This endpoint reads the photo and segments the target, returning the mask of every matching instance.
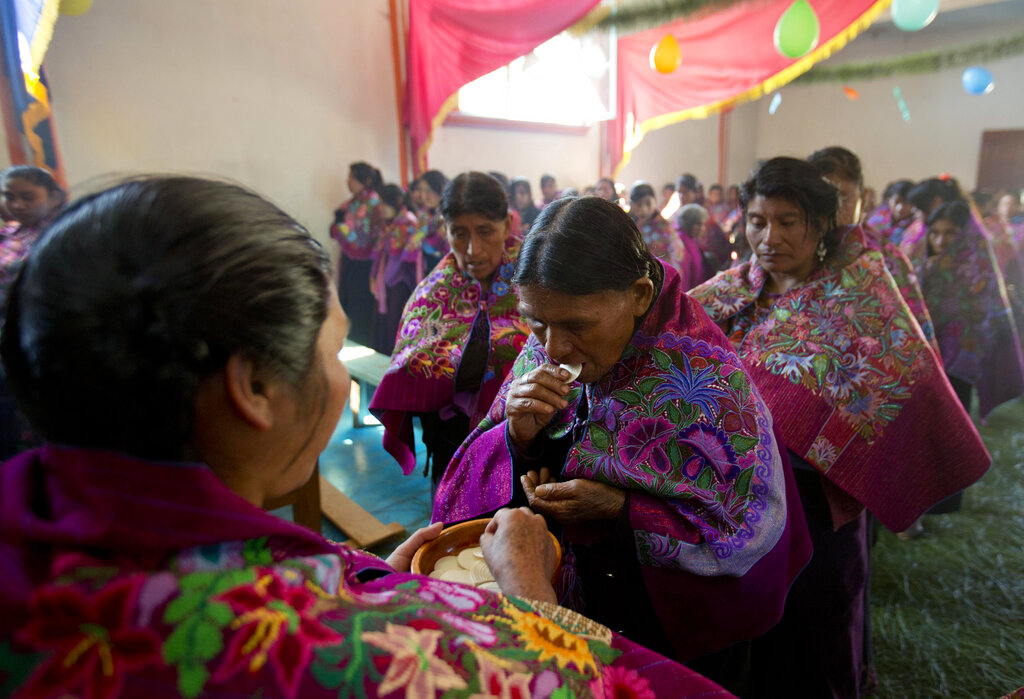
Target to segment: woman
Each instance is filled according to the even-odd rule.
[[[875,225],[869,220],[868,224],[873,226],[893,244],[900,245],[906,230],[914,219],[912,206],[907,198],[914,184],[911,180],[899,180],[890,185],[886,190],[887,216],[883,225]]]
[[[8,291],[18,270],[38,238],[43,228],[56,214],[66,201],[66,194],[48,171],[34,166],[14,166],[0,173],[0,192],[4,207],[11,218],[11,223],[0,223],[0,286],[0,310],[5,306]],[[8,392],[2,365],[0,365],[0,460],[8,458],[18,452],[39,444],[36,437],[20,413]]]
[[[837,226],[839,191],[812,164],[792,158],[772,158],[756,170],[740,190],[746,214],[746,235],[755,257],[690,292],[725,330],[771,409],[789,453],[814,546],[814,557],[792,587],[782,621],[752,647],[754,696],[774,696],[773,681],[782,675],[792,696],[858,696],[862,671],[864,587],[868,581],[864,507],[894,532],[907,528],[930,506],[978,479],[991,461],[971,421],[956,400],[939,363],[886,268],[884,260],[859,227]]]
[[[505,592],[541,600],[534,603],[406,573],[411,552],[439,529],[421,530],[387,562],[335,544],[259,509],[263,502],[304,483],[333,430],[348,391],[348,375],[338,358],[347,324],[330,282],[329,257],[296,222],[266,201],[233,185],[183,178],[135,180],[77,202],[54,222],[14,286],[1,349],[20,399],[50,445],[19,456],[0,468],[4,513],[0,526],[0,641],[5,651],[5,690],[16,696],[209,696],[335,697],[339,694],[433,696],[437,690],[473,695],[566,696],[667,693],[682,685],[685,694],[719,691],[705,680],[553,604],[554,551],[541,518],[518,509],[499,512],[482,541],[486,558]]]
[[[456,449],[485,414],[528,334],[517,309],[518,299],[511,285],[515,253],[505,246],[511,223],[504,189],[494,177],[476,171],[459,175],[446,186],[439,210],[451,249],[434,271],[416,287],[404,311],[391,364],[369,407],[385,426],[384,446],[408,475],[416,462],[412,418],[419,415],[433,487],[437,484]]]
[[[17,271],[44,227],[56,214],[66,201],[66,194],[50,173],[42,168],[30,166],[15,166],[0,172],[0,191],[4,206],[12,220],[0,229],[0,308],[6,300],[7,291],[11,284]]]
[[[510,192],[513,206],[518,213],[522,222],[523,230],[527,232],[540,212],[532,197],[531,187],[528,179],[524,177],[516,177],[511,181],[510,188]]]
[[[370,290],[370,274],[373,263],[371,259],[378,242],[380,234],[379,190],[384,185],[379,170],[364,162],[351,163],[346,185],[353,196],[335,211],[335,222],[331,229],[331,235],[341,245],[341,256],[339,278],[339,291],[341,304],[352,324],[351,336],[353,341],[366,345],[370,344],[373,312],[373,300]]]
[[[525,502],[562,528],[565,551],[561,599],[647,645],[686,661],[761,633],[778,619],[788,584],[808,556],[797,507],[786,501],[787,474],[773,438],[771,418],[724,337],[683,290],[678,272],[653,258],[631,218],[613,203],[592,197],[559,200],[545,209],[524,242],[516,273],[521,308],[532,333],[487,418],[464,443],[441,483],[435,501],[434,519],[447,522],[469,518],[512,502]]]
[[[661,214],[658,209],[654,191],[651,185],[642,182],[633,186],[630,194],[631,206],[629,214],[638,227],[649,250],[654,256],[672,266],[680,273],[682,288],[687,289],[703,279],[699,276],[701,267],[699,250],[689,238],[689,250],[684,244],[671,225]]]
[[[862,217],[863,179],[861,163],[857,155],[843,147],[835,146],[819,149],[807,159],[822,175],[839,190],[840,204],[835,223],[841,226],[851,226],[859,224]],[[899,290],[932,347],[936,349],[932,319],[924,301],[917,276],[911,261],[899,246],[887,238],[878,230],[869,226],[862,229],[869,245],[881,252],[887,269],[896,283]]]
[[[614,180],[608,177],[601,177],[597,182],[595,186],[595,195],[617,204],[619,200]]]
[[[443,231],[443,222],[439,210],[442,194],[448,181],[444,174],[436,170],[429,170],[421,175],[415,183],[418,202],[423,203],[417,213],[418,227],[416,234],[410,237],[403,255],[403,263],[410,265],[414,272],[417,283],[433,270],[448,250],[448,244]]]
[[[1024,393],[1024,358],[1001,274],[988,241],[976,223],[967,202],[955,201],[939,205],[929,216],[926,242],[927,258],[920,271],[925,299],[933,315],[937,337],[946,373],[965,409],[969,410],[972,388],[978,389],[979,413],[983,419],[995,407]]]
[[[371,347],[382,354],[390,355],[394,348],[396,334],[401,321],[402,312],[416,282],[414,266],[402,263],[402,255],[411,236],[415,235],[418,224],[416,217],[404,205],[405,194],[399,185],[387,184],[379,192],[382,230],[379,242],[374,251],[370,285],[377,302],[372,324]]]

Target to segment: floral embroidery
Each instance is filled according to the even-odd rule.
[[[560,669],[564,670],[571,666],[581,673],[597,673],[597,668],[595,659],[587,643],[584,639],[569,632],[554,622],[531,611],[523,610],[513,604],[505,602],[504,608],[508,619],[494,618],[497,623],[506,623],[517,638],[523,642],[526,650],[538,653],[540,661],[553,661]]]
[[[134,605],[144,576],[136,576],[118,581],[90,596],[73,586],[43,588],[34,595],[32,602],[32,621],[20,632],[20,640],[34,650],[53,649],[53,653],[35,671],[24,688],[28,696],[50,696],[68,693],[79,693],[98,699],[118,696],[124,687],[125,675],[159,661],[160,638],[152,629],[135,626],[133,620]]]
[[[304,584],[305,580],[294,571],[258,571],[258,579],[252,584],[233,588],[218,596],[229,604],[236,616],[229,627],[237,632],[230,641],[223,661],[213,678],[223,683],[244,667],[250,672],[258,672],[269,662],[276,680],[289,696],[295,696],[302,676],[312,657],[312,648],[338,642],[341,636],[321,623],[315,616],[314,607],[318,597]]]
[[[617,668],[612,668],[601,677],[591,683],[590,688],[594,695],[595,699],[656,699],[656,695],[650,687],[648,680],[639,676],[636,671],[628,668]]]
[[[365,632],[362,637],[364,641],[389,653],[391,657],[379,689],[380,695],[386,695],[404,687],[407,699],[436,696],[437,691],[466,688],[466,682],[446,663],[436,656],[438,643],[443,635],[441,631],[432,629],[420,630],[388,623],[385,632]]]
[[[341,206],[345,213],[343,221],[332,226],[331,234],[340,244],[343,254],[354,259],[368,259],[376,245],[379,234],[379,197],[373,190],[365,189]]]
[[[523,673],[507,672],[487,658],[478,655],[480,692],[471,695],[469,699],[485,699],[489,698],[506,699],[529,699],[532,695],[530,689],[531,676]]]

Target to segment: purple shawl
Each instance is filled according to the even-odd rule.
[[[484,415],[529,333],[518,312],[518,298],[510,284],[514,268],[513,254],[507,250],[487,294],[483,294],[480,283],[460,270],[452,254],[446,255],[431,274],[417,286],[406,304],[391,363],[370,404],[370,409],[385,427],[384,446],[396,459],[407,475],[415,468],[415,456],[412,414],[459,410],[469,416],[474,426]],[[490,349],[483,383],[478,394],[468,397],[469,403],[456,405],[455,383],[463,350],[479,313],[486,314],[490,330]]]
[[[339,696],[431,696],[451,690],[466,696],[566,697],[571,696],[730,696],[708,680],[568,610],[393,570],[373,556],[333,544],[309,531],[268,514],[239,498],[201,464],[147,462],[111,452],[49,446],[22,454],[0,467],[0,684],[14,696],[164,697],[245,696],[335,698]]]
[[[685,294],[677,272],[666,265],[664,287],[619,361],[596,383],[576,387],[544,433],[551,439],[582,433],[569,450],[562,478],[582,477],[629,490],[628,517],[650,597],[680,658],[691,657],[764,632],[779,619],[787,587],[810,555],[805,526],[795,490],[787,500],[788,465],[784,467],[772,429],[772,418],[731,346],[698,305]],[[531,335],[487,416],[468,438],[448,467],[435,498],[434,521],[459,521],[501,507],[513,497],[513,463],[505,441],[505,400],[512,380],[551,360]],[[584,425],[573,424],[583,394],[589,409]]]
[[[716,322],[725,327],[775,417],[787,447],[815,466],[838,489],[826,489],[836,527],[856,516],[864,505],[890,529],[900,532],[936,503],[980,479],[991,460],[977,432],[946,379],[938,359],[921,332],[878,251],[859,227],[848,227],[834,256],[808,278],[777,298],[771,305],[758,305],[768,274],[754,261],[723,272],[691,292]]]
[[[946,373],[970,383],[977,387],[980,413],[983,418],[995,407],[1024,393],[1024,357],[1000,269],[987,237],[973,216],[960,235],[942,254],[927,258],[921,267],[922,290],[935,322],[936,333]]]
[[[415,233],[418,223],[416,217],[403,207],[391,221],[385,222],[378,245],[374,249],[372,256],[371,286],[378,303],[378,311],[383,314],[387,312],[387,288],[406,282],[411,287],[417,283],[411,266],[403,263],[402,255],[409,240]]]

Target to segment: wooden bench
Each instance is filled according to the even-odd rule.
[[[384,524],[321,476],[318,463],[310,480],[299,489],[268,504],[267,509],[275,509],[292,504],[295,522],[320,534],[322,527],[321,517],[325,516],[347,536],[346,544],[359,548],[369,548],[388,539],[405,533],[405,528],[397,522]],[[380,383],[390,363],[390,358],[362,345],[347,340],[339,356],[346,365],[353,381],[360,390],[349,393],[354,427],[362,427],[377,423],[368,413],[368,406],[374,390]]]
[[[339,356],[345,364],[353,381],[358,387],[358,392],[354,391],[350,394],[350,404],[353,414],[353,427],[363,427],[379,423],[368,413],[368,407],[376,387],[381,383],[390,363],[390,357],[357,343],[347,340]]]
[[[322,517],[326,517],[348,537],[344,544],[358,548],[370,548],[390,538],[404,534],[407,530],[396,521],[385,525],[320,475],[318,463],[312,476],[304,486],[289,494],[268,503],[265,509],[272,510],[289,505],[293,506],[293,518],[295,522],[318,533],[322,532]]]

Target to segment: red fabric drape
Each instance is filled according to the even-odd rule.
[[[793,0],[773,0],[765,3],[746,3],[706,16],[681,20],[622,38],[617,42],[618,88],[616,117],[606,131],[606,147],[613,172],[620,170],[645,133],[690,118],[702,118],[743,100],[756,98],[783,85],[842,48],[879,15],[890,4],[890,0],[810,0],[818,16],[821,28],[818,47],[805,57],[795,60],[783,57],[774,49],[773,34],[775,25]],[[661,74],[651,68],[649,58],[652,47],[667,34],[672,34],[682,49],[682,65],[673,73]]]
[[[433,130],[443,119],[450,107],[446,103],[465,84],[507,64],[574,24],[598,4],[599,0],[410,0],[409,39],[407,62],[407,111],[416,172],[426,169],[426,154]]]

